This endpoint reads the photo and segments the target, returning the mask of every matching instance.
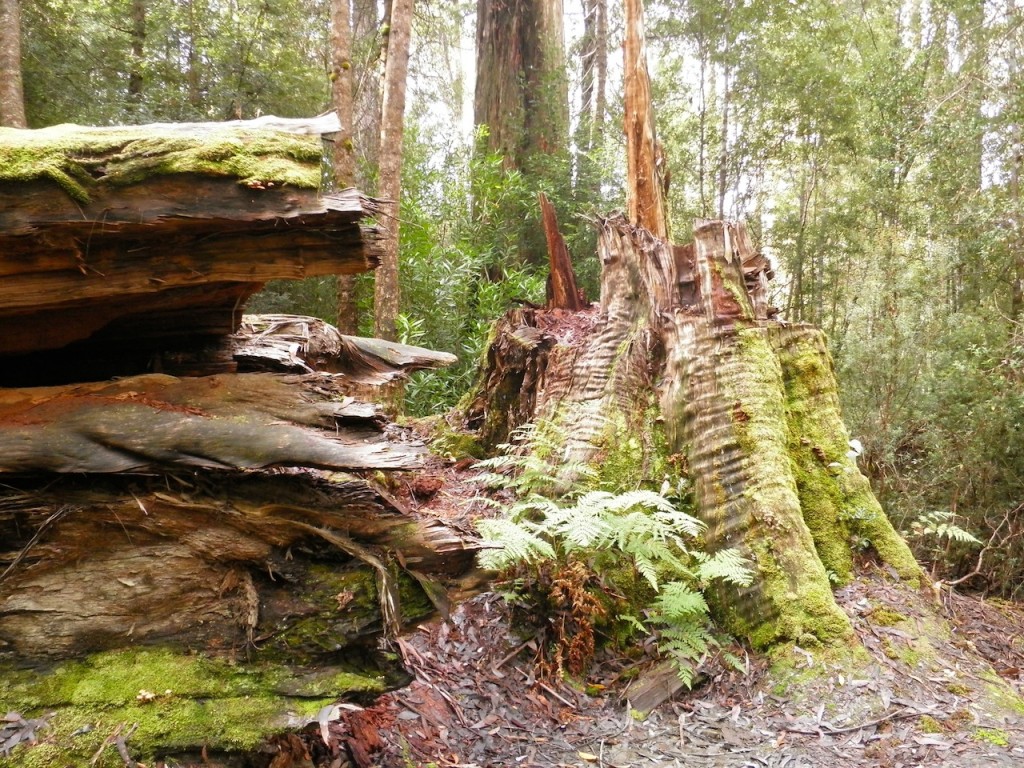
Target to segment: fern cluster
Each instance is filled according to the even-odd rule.
[[[559,486],[544,451],[525,450],[522,441],[506,447],[505,454],[478,464],[493,471],[487,478],[491,485],[511,490],[520,497],[500,517],[476,522],[486,546],[478,559],[482,567],[517,577],[521,586],[527,583],[536,591],[548,571],[565,572],[586,563],[593,575],[594,586],[608,581],[597,573],[596,563],[627,565],[642,577],[653,597],[638,610],[640,617],[628,613],[618,618],[645,635],[655,633],[661,652],[673,661],[683,682],[690,685],[696,664],[718,643],[710,630],[708,606],[701,591],[716,579],[745,586],[752,577],[744,559],[734,549],[707,554],[696,545],[705,526],[697,519],[681,510],[664,495],[648,490],[630,490],[617,493],[593,490],[555,499],[551,490]],[[591,476],[593,471],[585,467],[573,467],[576,476]],[[578,599],[562,611],[576,616],[579,612]],[[526,432],[526,440],[537,438],[537,429]],[[591,623],[577,620],[577,624],[590,627]],[[550,583],[545,588],[551,597]]]

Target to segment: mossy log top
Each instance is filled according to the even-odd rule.
[[[241,304],[268,280],[365,272],[379,263],[379,232],[360,223],[377,210],[375,202],[350,189],[326,195],[321,191],[323,147],[320,132],[336,128],[336,121],[284,121],[276,118],[245,123],[168,125],[108,128],[57,127],[33,131],[0,129],[0,356],[57,349],[93,338],[95,342],[82,356],[102,354],[114,345],[151,351],[177,346],[194,349],[198,338],[224,337],[239,327]]]
[[[113,188],[136,184],[158,175],[191,174],[230,178],[251,187],[285,185],[316,190],[321,186],[323,149],[320,136],[340,129],[334,113],[315,119],[286,119],[269,116],[253,120],[216,123],[153,124],[136,126],[90,127],[67,124],[34,130],[0,128],[0,184],[46,181],[53,182],[79,203],[88,204],[93,196]],[[0,226],[8,228],[8,221],[0,218]]]

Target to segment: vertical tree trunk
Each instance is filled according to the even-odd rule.
[[[566,161],[569,133],[568,94],[563,37],[563,0],[508,0],[504,2],[477,0],[477,75],[474,105],[476,125],[487,127],[486,151],[501,154],[507,169],[520,171],[533,191],[546,187],[567,188],[569,182]],[[545,246],[534,222],[516,223],[520,248],[526,260],[538,266],[545,261]]]
[[[0,126],[19,128],[27,127],[25,112],[21,66],[21,47],[20,0],[0,0]]]
[[[146,29],[146,0],[132,0],[131,9],[131,63],[128,86],[128,110],[137,115],[141,105],[144,82],[143,68],[144,64]]]
[[[607,0],[582,0],[584,32],[580,45],[580,114],[575,139],[577,156],[576,165],[576,179],[577,195],[581,192],[596,196],[600,190],[599,168],[593,153],[601,144],[604,132],[604,116],[606,109],[607,51]]]
[[[668,238],[668,225],[657,157],[657,143],[644,45],[643,0],[625,0],[627,30],[624,48],[625,64],[625,131],[627,139],[627,194],[628,216],[631,222],[646,229],[658,238]]]
[[[383,200],[382,211],[388,234],[384,241],[380,266],[376,271],[375,294],[375,337],[394,341],[397,337],[396,323],[400,302],[400,292],[398,280],[399,204],[401,189],[402,141],[413,5],[413,0],[393,0],[390,20],[383,100],[378,194]]]
[[[355,143],[358,161],[356,170],[359,188],[370,193],[375,193],[375,181],[366,169],[378,167],[381,129],[381,108],[380,69],[382,40],[378,33],[380,24],[377,0],[352,0],[352,36],[354,56],[354,127]],[[386,36],[382,42],[386,46]]]
[[[335,185],[340,189],[356,185],[354,143],[353,72],[351,55],[350,0],[331,0],[331,40],[332,58],[331,77],[333,106],[338,116],[341,128],[334,140],[332,156]],[[339,275],[336,279],[337,310],[336,315],[336,325],[343,335],[356,335],[358,322],[355,297],[355,277],[351,275]]]

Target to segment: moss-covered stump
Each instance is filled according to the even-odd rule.
[[[477,425],[501,424],[500,434],[525,421],[544,421],[562,444],[547,450],[553,462],[590,462],[605,482],[613,474],[625,479],[617,488],[676,486],[679,474],[690,479],[696,513],[708,525],[704,543],[709,552],[735,547],[750,560],[755,576],[750,588],[722,587],[713,597],[715,610],[726,627],[761,648],[789,640],[811,645],[848,638],[852,627],[831,591],[852,578],[858,558],[873,557],[913,585],[922,575],[907,546],[892,527],[855,464],[839,408],[835,375],[821,332],[772,320],[766,299],[769,263],[754,251],[742,226],[724,222],[698,222],[691,245],[673,246],[619,217],[600,221],[599,252],[603,266],[600,310],[568,320],[538,311],[517,310],[499,325],[473,412]],[[534,343],[511,354],[508,335],[525,335]]]

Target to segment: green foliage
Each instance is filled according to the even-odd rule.
[[[286,116],[309,116],[322,112],[329,102],[328,59],[328,2],[322,0],[242,0],[226,4],[195,0],[185,3],[151,0],[144,3],[143,39],[133,39],[132,11],[134,4],[128,0],[33,0],[22,3],[25,99],[29,122],[34,127],[72,121],[84,124],[142,123],[155,121],[220,120],[270,113]],[[132,73],[140,77],[141,89],[133,95],[126,86]],[[141,57],[133,53],[133,43],[142,46]]]
[[[673,661],[684,684],[691,685],[695,666],[717,642],[711,630],[707,604],[700,591],[717,579],[739,585],[748,585],[752,577],[745,560],[732,550],[707,555],[696,544],[704,525],[660,494],[646,489],[617,492],[598,490],[571,493],[558,500],[542,494],[545,489],[557,488],[563,475],[557,475],[545,454],[552,446],[547,428],[528,429],[527,436],[540,435],[538,452],[530,449],[530,441],[505,447],[522,451],[518,454],[507,453],[479,464],[510,473],[489,475],[491,483],[516,492],[520,496],[499,519],[482,519],[476,523],[487,547],[479,557],[480,566],[518,578],[519,592],[528,593],[539,586],[550,591],[543,581],[546,566],[557,572],[585,564],[591,576],[580,580],[587,585],[591,581],[614,593],[615,572],[626,569],[638,575],[647,586],[640,591],[645,597],[629,609],[646,614],[646,625],[630,612],[619,612],[621,623],[646,633],[652,631],[657,635],[661,651]]]
[[[948,511],[933,511],[920,515],[911,525],[909,535],[916,537],[934,537],[938,539],[945,539],[964,544],[981,545],[982,542],[970,533],[953,522],[955,515]]]

